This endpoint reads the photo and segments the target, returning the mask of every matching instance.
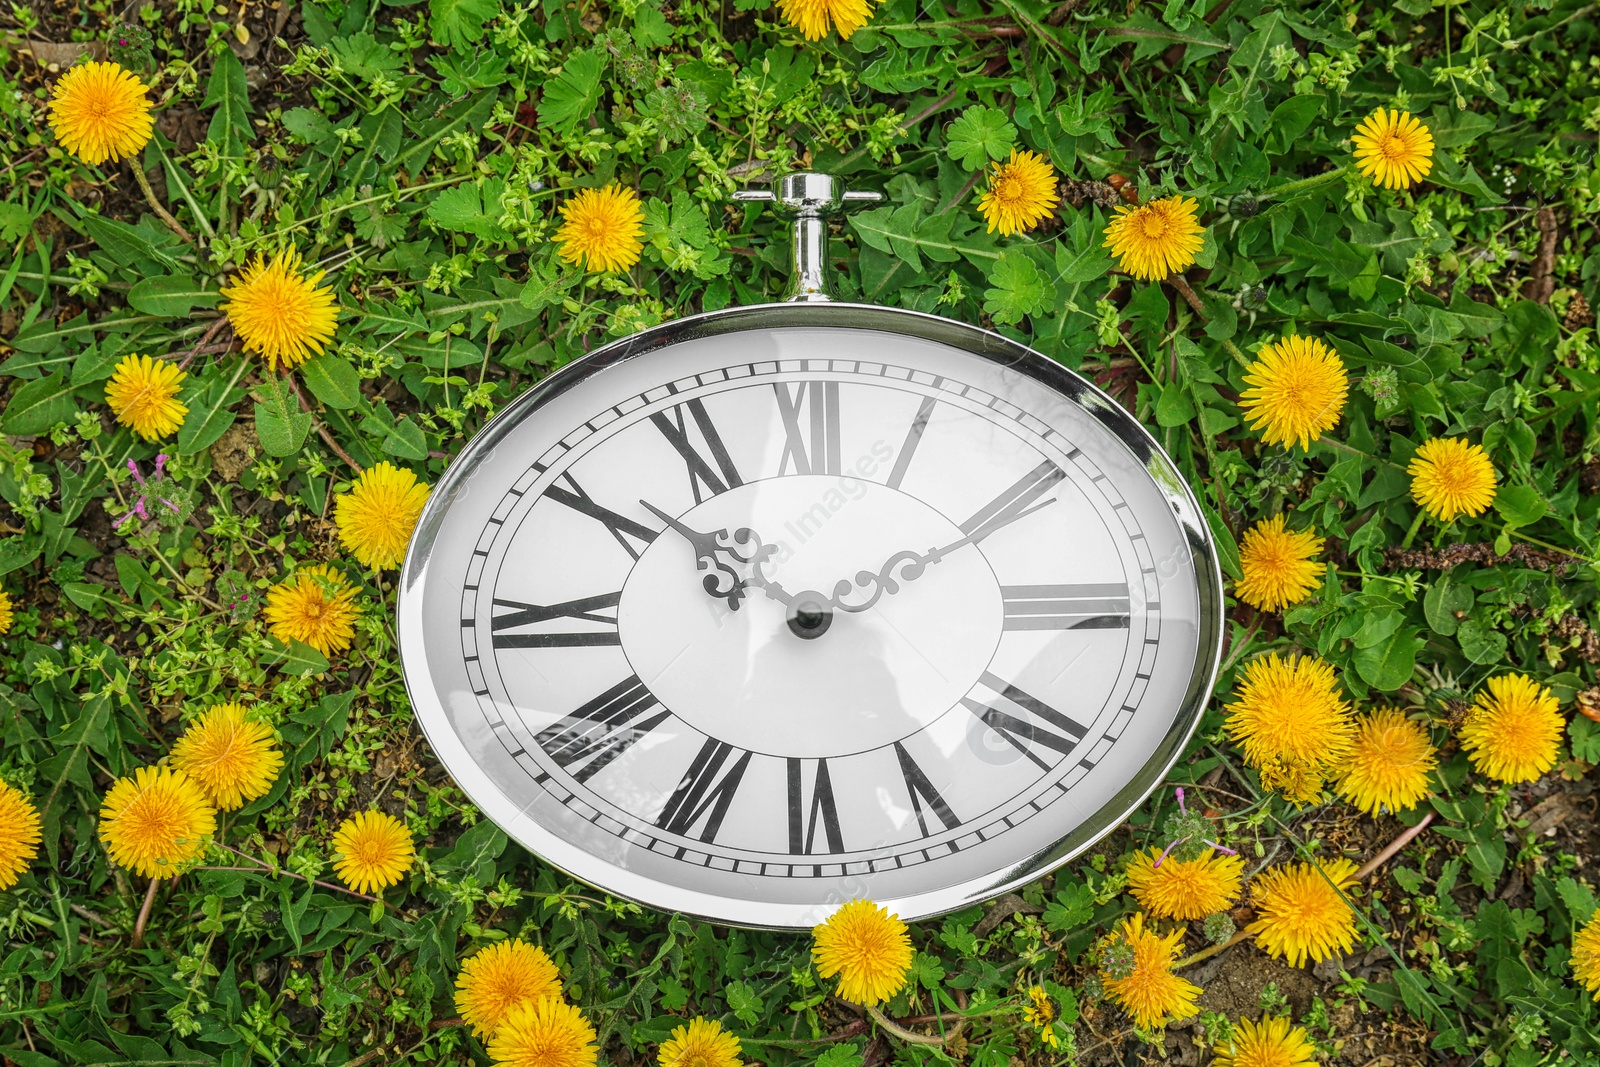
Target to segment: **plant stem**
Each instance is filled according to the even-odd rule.
[[[879,1026],[905,1041],[914,1044],[942,1047],[945,1042],[944,1038],[918,1034],[902,1027],[884,1014],[876,1006],[866,1005],[865,1010]]]
[[[1423,510],[1419,508],[1400,546],[1403,550],[1411,547],[1416,536],[1419,531],[1426,514]]]
[[[1306,191],[1332,182],[1343,177],[1349,169],[1349,163],[1332,170],[1309,178],[1297,180],[1268,190],[1259,199],[1276,198]]]
[[[151,877],[147,893],[137,917],[132,933],[132,947],[136,949],[141,948],[147,923],[151,914],[159,880]]]
[[[1176,962],[1172,967],[1172,971],[1179,971],[1210,958],[1242,942],[1252,936],[1244,931],[1238,931],[1226,942],[1210,946],[1197,952],[1190,956]]]
[[[1358,870],[1355,877],[1358,881],[1364,879],[1373,873],[1431,825],[1435,816],[1435,812],[1428,812],[1417,824],[1401,833],[1374,858]]]
[[[159,203],[144,171],[138,160],[132,160],[132,168],[136,179],[144,194],[146,200],[153,210],[163,221],[184,243],[192,245],[195,243],[193,238],[173,216]]]

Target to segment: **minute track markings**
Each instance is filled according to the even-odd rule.
[[[1091,488],[1092,484],[1106,485],[1108,480],[1096,467],[1090,454],[1079,455],[1078,449],[1071,447],[1065,438],[1052,429],[1042,433],[1029,425],[1029,421],[1018,416],[1016,412],[1007,410],[1006,406],[988,403],[989,394],[982,390],[971,387],[963,387],[957,392],[948,381],[943,385],[934,387],[940,389],[939,395],[928,395],[929,376],[903,368],[896,369],[890,364],[867,363],[856,369],[858,373],[877,382],[884,382],[885,377],[892,383],[919,398],[915,407],[936,407],[939,400],[945,400],[958,410],[963,409],[993,422],[996,428],[1024,439],[1031,438],[1046,445],[1045,453],[1052,457],[1055,466],[1068,466],[1069,474],[1055,474],[1042,486],[1034,485],[1024,486],[1016,496],[1004,501],[992,501],[991,505],[999,503],[996,514],[1008,513],[1026,517],[1039,503],[1039,498],[1050,492],[1050,488],[1064,477],[1068,477],[1083,488],[1089,489],[1096,510],[1103,519],[1133,510],[1136,515],[1141,514],[1132,508],[1112,509],[1110,500],[1102,499],[1102,493]],[[721,477],[722,470],[715,454],[709,451],[709,443],[701,439],[701,427],[695,419],[693,410],[685,412],[681,409],[689,404],[682,394],[684,388],[680,384],[679,389],[668,391],[678,393],[669,403],[676,402],[677,410],[667,409],[669,425],[681,432],[686,440],[691,443],[703,462],[724,485],[729,484]],[[700,811],[698,819],[692,825],[688,836],[692,840],[702,832],[707,817],[723,796],[730,795],[730,787],[735,790],[741,786],[728,782],[726,772],[741,763],[746,750],[742,746],[730,745],[730,752],[725,760],[719,776],[707,787],[706,792],[701,798],[701,807],[708,803],[710,807]],[[937,861],[946,846],[927,844],[923,849],[907,849],[899,859],[887,853],[877,853],[877,859],[857,861],[841,858],[851,869],[859,871],[870,866],[879,870],[914,866],[928,860]],[[965,811],[960,814],[968,818],[971,826],[977,827],[981,821],[985,827],[985,833],[980,834],[976,829],[960,839],[961,846],[966,847],[996,833],[1003,833],[1005,827],[1026,821],[1027,816],[1007,815],[1002,813],[1014,811],[1019,799],[1003,801],[995,810],[995,817],[990,819]],[[591,433],[586,425],[577,423],[578,435],[566,439],[558,446],[552,445],[551,450],[537,466],[542,472],[554,468],[555,474],[546,476],[560,477],[563,466],[587,453],[593,446],[584,440],[584,435]],[[687,383],[692,387],[697,380],[700,384],[727,382],[728,386],[715,390],[718,396],[755,386],[763,388],[772,381],[761,382],[759,377],[793,368],[781,366],[770,367],[764,362],[758,367],[758,374],[747,377],[739,373],[742,367],[733,369],[736,377],[731,377],[725,372],[696,375]],[[908,796],[915,811],[920,805],[920,817],[931,832],[930,839],[941,840],[953,827],[942,818],[929,796],[917,786],[914,778],[908,780]],[[812,811],[814,796],[806,795],[803,800],[806,810],[806,822],[812,824],[804,828],[811,831],[812,840],[811,847],[819,857],[833,854],[821,852],[827,837],[821,806]],[[639,836],[640,831],[636,829],[624,830],[620,827],[611,825],[619,815],[625,820],[642,819],[646,832],[650,829],[651,819],[622,809],[617,810],[597,822],[609,833],[627,833],[629,841]],[[616,414],[627,416],[616,429],[623,429],[629,426],[635,426],[649,419],[649,411],[639,411],[639,401],[621,404]],[[991,521],[996,515],[990,515],[987,519],[975,514],[976,521],[969,520],[972,532],[976,534],[973,540],[990,538],[998,529],[998,525]],[[772,871],[766,870],[767,864],[735,859],[738,871],[742,873],[769,873],[774,876],[780,875],[785,865],[781,863],[772,865]],[[479,543],[489,545],[489,551],[475,550],[475,555],[479,557],[501,554],[502,549],[493,542],[504,543],[508,535],[501,535],[497,528],[490,526],[488,530],[489,537]],[[515,491],[507,490],[508,495],[505,499],[509,502],[526,493],[529,501],[536,499],[540,491],[531,480]],[[702,499],[708,498],[708,490],[714,490],[715,486],[701,478],[691,469],[691,485]],[[726,854],[735,858],[748,850],[732,844],[716,846],[715,850],[719,855]],[[639,555],[648,544],[642,537],[627,536],[635,551],[630,551],[629,556]],[[827,368],[841,365],[836,361],[813,361],[809,362],[808,369],[814,371],[821,367]],[[613,424],[607,420],[594,434],[601,437],[608,436]],[[505,531],[515,531],[518,527],[514,515],[506,515]],[[677,846],[663,841],[655,846],[659,853],[664,847],[668,856]],[[647,394],[641,394],[639,399],[648,405],[659,403],[660,394],[656,393],[657,399],[652,401]],[[1126,535],[1123,524],[1114,522],[1116,536],[1120,539]],[[722,420],[722,408],[707,399],[718,420]],[[783,856],[783,851],[779,849],[766,854],[754,849],[752,855]],[[491,668],[491,676],[498,692],[502,683],[498,677],[498,672]],[[748,780],[756,771],[758,764],[754,761],[749,764],[750,773],[742,776]],[[811,794],[811,781],[803,778],[803,794]],[[697,866],[709,858],[695,854],[691,858]],[[670,718],[670,713],[658,706],[657,712],[663,720]],[[928,786],[935,793],[947,786],[933,787],[931,781],[938,781],[938,775],[934,775]],[[781,450],[783,437],[774,438],[774,451]],[[837,759],[829,758],[830,772],[836,781],[838,776],[832,765]],[[748,793],[753,787],[753,780],[743,782],[742,788]],[[946,802],[944,806],[952,819],[959,818]],[[958,834],[966,828],[958,819],[954,825]],[[605,801],[602,805],[610,812],[615,805],[610,801]],[[729,437],[727,441],[740,446],[743,440]],[[811,874],[810,865],[806,864],[807,869],[804,873],[797,869],[796,874]],[[493,582],[491,578],[483,588],[487,590],[492,587]],[[806,429],[806,420],[802,411],[801,426]],[[1077,460],[1074,470],[1066,461]],[[555,607],[558,605],[528,605],[532,607]],[[561,488],[567,488],[567,483],[563,481],[557,484]],[[739,796],[732,796],[731,802],[739,803]],[[907,463],[915,463],[915,451]],[[780,763],[779,781],[782,781],[783,770]],[[951,798],[960,803],[960,798],[951,793]],[[917,433],[916,441],[921,444],[921,433]],[[1028,489],[1037,489],[1038,493],[1028,494]],[[787,834],[781,832],[780,840],[786,840]],[[494,662],[494,657],[486,657],[485,662]],[[1065,767],[1064,763],[1058,766],[1058,774]],[[1053,473],[1046,467],[1044,473],[1049,476]],[[1148,676],[1140,671],[1140,677],[1147,680]],[[648,533],[659,534],[645,526]],[[1142,538],[1143,534],[1132,534],[1137,538]],[[1015,713],[1015,709],[1005,709],[1002,701],[1002,708]],[[545,482],[547,478],[541,477],[538,482]],[[761,746],[755,746],[757,756]],[[838,867],[834,866],[833,873],[838,873]],[[692,466],[686,457],[685,465]],[[841,857],[848,857],[851,853],[844,853]],[[564,775],[554,780],[557,784]],[[911,415],[913,411],[907,410],[906,415]],[[925,431],[925,424],[918,430]],[[924,773],[923,778],[928,780],[928,775]],[[607,529],[616,537],[615,531]],[[885,846],[893,849],[900,846]],[[902,457],[897,453],[895,460]],[[607,525],[603,519],[596,519]],[[940,801],[946,799],[940,794]],[[590,425],[599,420],[591,420]],[[671,445],[670,435],[666,435]],[[619,541],[619,546],[627,543]],[[849,812],[843,813],[847,819]],[[902,429],[907,425],[901,422]],[[749,377],[756,377],[754,382]],[[1017,599],[1009,596],[1008,600]],[[502,610],[509,605],[502,605]],[[477,603],[482,604],[481,598]]]

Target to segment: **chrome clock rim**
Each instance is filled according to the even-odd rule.
[[[1048,386],[1100,422],[1138,461],[1168,504],[1193,560],[1199,611],[1196,657],[1184,694],[1169,728],[1143,766],[1111,800],[1048,847],[1013,866],[966,882],[879,903],[909,920],[947,913],[1021,887],[1083,854],[1116,828],[1158,788],[1198,728],[1218,672],[1224,626],[1221,571],[1209,526],[1194,493],[1154,437],[1120,405],[1086,379],[1020,343],[980,328],[912,310],[829,301],[742,306],[671,321],[609,344],[551,374],[508,404],[468,443],[435,486],[411,540],[401,574],[397,608],[398,641],[403,675],[415,715],[436,755],[459,786],[511,838],[573,879],[641,904],[723,924],[772,929],[807,927],[817,921],[817,904],[783,904],[736,900],[641,876],[621,866],[606,864],[603,882],[575,870],[596,860],[532,820],[484,774],[451,730],[444,728],[445,711],[427,661],[422,619],[424,588],[444,516],[470,473],[489,458],[507,434],[558,396],[605,369],[699,337],[786,327],[864,330],[931,340],[996,363]]]

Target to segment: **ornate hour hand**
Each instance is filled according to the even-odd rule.
[[[976,543],[1006,525],[1054,503],[1055,497],[1032,506],[1017,510],[985,524],[963,537],[947,545],[920,553],[908,550],[899,552],[890,557],[877,572],[864,570],[857,573],[854,580],[841,580],[835,584],[832,596],[823,607],[850,613],[863,612],[875,605],[883,596],[897,593],[901,583],[916,580],[931,566],[962,547]],[[847,603],[844,598],[859,590],[871,592],[865,602]]]
[[[750,528],[741,528],[731,534],[727,529],[705,532],[694,530],[641,498],[642,505],[688,541],[695,550],[698,570],[713,569],[701,582],[709,596],[726,601],[730,609],[737,612],[749,586],[763,589],[768,596],[787,605],[791,601],[786,591],[763,575],[761,566],[778,551],[777,546],[767,544]],[[747,579],[728,560],[747,566],[751,572]]]

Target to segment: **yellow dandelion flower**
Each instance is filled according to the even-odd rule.
[[[118,363],[106,387],[106,399],[118,422],[148,441],[173,434],[180,428],[188,411],[187,406],[176,399],[180,384],[188,375],[175,364],[146,355],[128,355]]]
[[[1357,808],[1371,815],[1377,815],[1382,808],[1395,813],[1413,808],[1429,793],[1429,774],[1438,761],[1426,728],[1395,709],[1380,709],[1358,721],[1355,735],[1347,756],[1338,768],[1335,788],[1338,794]]]
[[[1489,679],[1475,697],[1475,705],[1459,730],[1461,744],[1477,770],[1502,782],[1515,783],[1535,780],[1555,765],[1565,720],[1560,713],[1558,700],[1548,689],[1524,675],[1514,673]]]
[[[1045,990],[1040,986],[1034,985],[1027,992],[1032,1004],[1024,1007],[1023,1013],[1024,1019],[1034,1027],[1042,1044],[1052,1049],[1059,1048],[1059,1039],[1052,1025],[1056,1017],[1056,1009]]]
[[[1287,445],[1296,442],[1304,449],[1338,423],[1349,390],[1345,368],[1339,356],[1318,339],[1290,335],[1264,347],[1247,369],[1243,379],[1248,387],[1241,394],[1240,404],[1252,429],[1261,430],[1264,443]]]
[[[1378,187],[1405,190],[1423,180],[1431,172],[1435,144],[1429,128],[1408,112],[1379,108],[1359,124],[1352,137],[1358,170]]]
[[[295,367],[315,354],[321,354],[334,335],[339,309],[334,291],[318,286],[326,273],[318,270],[308,276],[300,274],[301,258],[298,250],[279,251],[269,262],[260,254],[220,290],[223,301],[218,308],[225,312],[245,351],[259,353],[272,369]]]
[[[1600,1001],[1600,911],[1575,935],[1572,947],[1572,957],[1570,963],[1575,980],[1593,995],[1596,1001]]]
[[[779,0],[778,6],[785,21],[791,26],[800,30],[808,41],[818,40],[826,36],[832,23],[842,39],[847,39],[870,20],[874,0]]]
[[[1156,918],[1187,920],[1198,920],[1231,907],[1240,892],[1244,862],[1242,857],[1219,854],[1209,847],[1205,854],[1193,860],[1183,861],[1170,854],[1163,859],[1160,849],[1153,848],[1137,854],[1126,870],[1129,891],[1144,909]]]
[[[1202,989],[1171,971],[1181,946],[1184,931],[1180,928],[1164,936],[1145,929],[1143,913],[1137,913],[1117,927],[1117,934],[1131,951],[1132,963],[1129,973],[1120,978],[1102,970],[1101,977],[1107,995],[1124,1009],[1142,1030],[1164,1025],[1168,1022],[1191,1017],[1199,1012],[1194,1000]]]
[[[628,270],[638,262],[643,246],[641,241],[643,212],[639,199],[632,189],[613,183],[599,189],[582,189],[565,202],[560,209],[564,221],[554,238],[561,243],[558,256],[565,262],[582,265],[589,271],[615,272]]]
[[[113,62],[86,62],[70,68],[54,84],[50,106],[50,123],[57,138],[65,149],[91,165],[128,158],[142,151],[150,139],[153,127],[147,88],[136,75]]]
[[[737,1036],[724,1031],[720,1023],[697,1016],[685,1026],[675,1027],[669,1040],[661,1044],[658,1054],[658,1067],[741,1067],[741,1042]]]
[[[0,890],[7,890],[16,884],[32,859],[37,855],[41,838],[41,821],[39,813],[29,797],[4,781],[0,781]]]
[[[1441,522],[1450,522],[1460,515],[1477,516],[1492,504],[1496,494],[1497,477],[1492,463],[1482,447],[1457,438],[1434,438],[1418,447],[1406,470],[1412,479],[1411,494],[1427,513]]]
[[[1292,1026],[1288,1018],[1263,1018],[1258,1024],[1247,1019],[1240,1020],[1230,1041],[1214,1046],[1215,1058],[1211,1067],[1316,1067],[1315,1050],[1303,1028]]]
[[[1323,541],[1310,529],[1294,532],[1285,529],[1285,515],[1280,514],[1261,521],[1244,535],[1239,550],[1243,579],[1235,585],[1235,593],[1242,600],[1259,610],[1274,611],[1303,601],[1319,586],[1324,567],[1312,559],[1323,549]]]
[[[107,793],[100,812],[99,835],[114,862],[152,879],[178,877],[186,863],[201,856],[215,828],[215,813],[199,785],[183,771],[162,767],[141,767],[131,777],[118,779]]]
[[[356,592],[335,569],[325,564],[302,568],[268,592],[264,615],[269,625],[269,632],[286,644],[295,639],[315,648],[325,656],[348,648],[354,635],[354,622],[360,610],[353,602]]]
[[[489,1042],[488,1054],[496,1064],[508,1067],[594,1067],[597,1061],[596,1031],[580,1010],[554,997],[547,997],[532,1004],[514,1009]]]
[[[337,495],[335,515],[342,542],[363,565],[377,569],[395,567],[402,561],[407,545],[429,495],[429,487],[419,482],[414,472],[385,461],[365,470],[357,479],[350,492]]]
[[[225,811],[235,810],[268,793],[285,763],[275,743],[273,730],[265,723],[247,717],[246,709],[238,703],[227,702],[205,710],[171,748],[170,764],[189,775],[200,787],[215,807]]]
[[[1203,228],[1196,219],[1197,205],[1194,200],[1181,196],[1170,196],[1136,207],[1121,205],[1105,231],[1105,245],[1118,260],[1119,268],[1140,280],[1153,281],[1187,269],[1203,246]]]
[[[1255,936],[1258,947],[1274,957],[1286,959],[1291,966],[1299,966],[1308,959],[1317,962],[1354,949],[1356,929],[1355,911],[1338,892],[1355,884],[1356,866],[1342,858],[1316,866],[1310,863],[1282,864],[1256,877],[1251,884],[1251,901],[1259,917],[1244,929]]]
[[[368,810],[346,819],[334,834],[333,843],[335,854],[334,869],[346,884],[358,892],[375,893],[400,881],[413,864],[415,852],[411,833],[405,825],[386,813]]]
[[[14,605],[9,593],[0,590],[0,636],[10,632],[14,620]]]
[[[897,917],[870,901],[858,899],[845,903],[825,922],[815,927],[812,953],[819,975],[824,979],[840,975],[838,995],[845,1000],[869,1006],[886,1001],[902,988],[913,959],[913,952],[907,926]]]
[[[1263,785],[1282,790],[1292,801],[1307,802],[1319,795],[1323,780],[1344,757],[1356,731],[1349,706],[1340,694],[1332,667],[1316,657],[1280,658],[1276,653],[1248,662],[1234,700],[1227,707],[1226,730],[1242,748],[1247,764],[1262,770]]]
[[[556,966],[542,948],[527,944],[519,938],[489,945],[464,961],[456,981],[455,1003],[458,1012],[476,1036],[483,1038],[492,1035],[515,1008],[530,1006],[544,998],[562,996],[562,987]]]
[[[995,162],[988,189],[980,199],[979,208],[988,223],[988,233],[997,230],[1006,236],[1029,228],[1049,215],[1059,202],[1056,175],[1049,161],[1032,151],[1020,152],[1013,149],[1006,164]]]

